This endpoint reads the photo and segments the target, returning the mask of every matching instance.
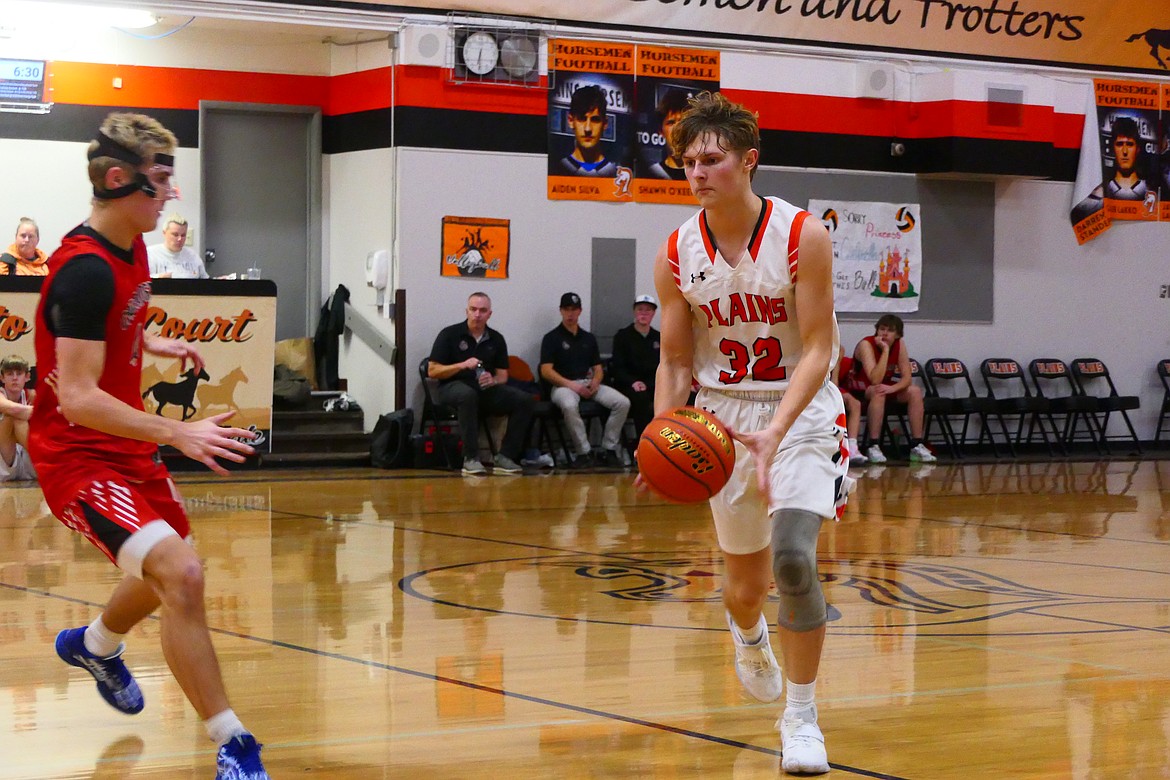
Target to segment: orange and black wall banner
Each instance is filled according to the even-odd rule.
[[[634,201],[693,205],[695,201],[682,166],[681,150],[672,149],[669,140],[669,132],[688,105],[689,98],[704,91],[717,92],[720,85],[720,55],[717,51],[638,45],[636,61],[636,107],[634,137],[635,159]]]
[[[560,39],[549,41],[550,80],[554,86],[548,92],[547,126],[548,138],[548,197],[553,200],[632,201],[634,85],[635,46],[631,44]]]
[[[494,279],[507,279],[509,272],[510,238],[510,219],[478,217],[444,216],[442,222],[441,255],[441,276]]]

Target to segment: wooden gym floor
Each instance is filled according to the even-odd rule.
[[[706,507],[676,508],[632,491],[630,475],[589,473],[472,479],[440,472],[348,470],[179,476],[208,572],[207,609],[234,707],[265,745],[264,756],[273,778],[766,778],[779,776],[778,706],[749,701],[735,679],[719,593],[721,568]],[[832,613],[819,687],[821,717],[835,778],[1167,778],[1170,769],[1170,461],[1116,461],[970,464],[855,470],[861,482],[844,520],[821,531],[819,560]],[[57,630],[91,622],[119,575],[94,549],[47,514],[36,486],[0,487],[0,778],[211,778],[214,749],[164,664],[153,619],[133,632],[126,657],[142,684],[148,705],[140,716],[123,717],[100,701],[90,677],[58,661],[51,646]]]

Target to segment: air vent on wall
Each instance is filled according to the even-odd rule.
[[[987,126],[1005,128],[1022,128],[1024,123],[1023,118],[1024,99],[1023,88],[1015,86],[997,86],[987,85]]]

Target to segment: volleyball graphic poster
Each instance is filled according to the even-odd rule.
[[[844,312],[913,312],[918,310],[921,292],[922,254],[921,248],[922,220],[920,204],[914,203],[844,202],[824,200],[809,200],[808,210],[829,229],[833,250],[833,276],[835,309]]]

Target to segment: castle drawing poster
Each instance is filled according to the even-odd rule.
[[[835,309],[841,312],[913,312],[918,310],[921,291],[922,254],[921,250],[922,218],[920,206],[915,203],[846,202],[823,200],[809,200],[808,210],[824,224],[829,231],[833,247],[833,276]]]

